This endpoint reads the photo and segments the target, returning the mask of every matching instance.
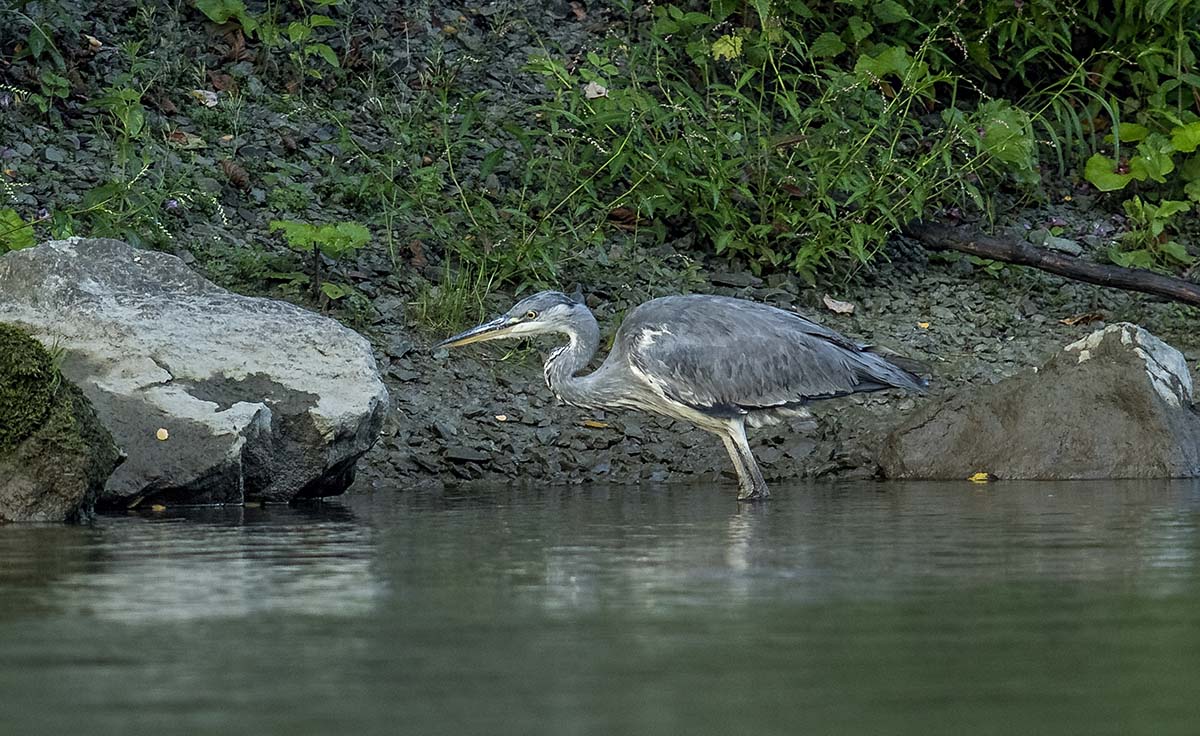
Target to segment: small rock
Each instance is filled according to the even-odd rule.
[[[449,423],[442,420],[432,422],[431,427],[436,435],[443,439],[450,439],[458,435],[458,429]]]
[[[1044,228],[1039,228],[1029,232],[1027,238],[1030,243],[1076,256],[1082,255],[1083,249],[1076,241],[1054,235]]]
[[[491,458],[490,454],[466,447],[460,446],[452,446],[445,449],[444,457],[448,460],[458,463],[485,463],[490,462]]]

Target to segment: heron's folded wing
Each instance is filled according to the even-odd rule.
[[[686,320],[673,319],[669,324],[643,324],[630,335],[629,356],[634,367],[669,398],[697,408],[722,412],[782,406],[817,398],[826,398],[890,386],[877,380],[870,368],[879,359],[866,353],[840,335],[792,314],[756,312],[721,314],[690,314]]]

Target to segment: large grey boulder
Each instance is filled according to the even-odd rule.
[[[55,522],[80,520],[90,514],[105,483],[121,459],[119,451],[80,390],[60,376],[47,349],[19,328],[0,322],[0,522],[28,521]]]
[[[282,301],[234,295],[201,277],[172,255],[135,249],[118,241],[74,238],[0,256],[0,321],[20,324],[45,343],[63,348],[62,373],[80,386],[129,459],[110,477],[100,501],[103,506],[131,506],[140,503],[239,503],[246,500],[279,501],[339,494],[352,482],[355,462],[375,442],[386,411],[387,396],[367,340],[334,321]]]
[[[888,437],[879,462],[885,475],[894,478],[962,479],[980,471],[1010,479],[1164,478],[1200,476],[1200,416],[1192,403],[1192,380],[1182,354],[1137,325],[1120,322],[1069,345],[1039,369],[991,385],[964,390],[915,414]]]

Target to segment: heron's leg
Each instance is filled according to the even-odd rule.
[[[720,434],[736,470],[739,480],[739,491],[738,500],[761,500],[769,497],[769,491],[749,447],[744,428],[744,419],[729,420],[726,431]]]

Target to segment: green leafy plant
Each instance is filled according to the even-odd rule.
[[[1037,181],[1034,139],[1028,117],[1008,104],[997,103],[974,112],[946,114],[941,126],[922,121],[916,113],[945,89],[955,89],[957,76],[932,70],[930,45],[865,44],[871,24],[860,18],[838,34],[805,36],[806,15],[797,5],[749,3],[753,11],[735,16],[733,3],[714,3],[712,15],[657,5],[649,43],[635,48],[614,43],[592,54],[574,71],[550,57],[535,59],[530,68],[546,77],[557,96],[540,110],[548,123],[547,138],[589,174],[578,187],[601,206],[600,217],[627,211],[636,222],[694,226],[717,253],[746,256],[753,269],[788,267],[809,279],[832,268],[853,270],[878,253],[886,236],[931,208],[982,197],[971,178],[991,160],[997,170],[1022,175],[1025,181]],[[901,23],[908,17],[902,6],[886,6],[875,23]],[[961,151],[964,137],[978,144],[974,152]],[[857,46],[853,58],[838,58]]]
[[[1153,132],[1146,126],[1133,123],[1119,123],[1114,126],[1115,134],[1108,137],[1115,149],[1112,158],[1098,152],[1088,159],[1084,172],[1084,177],[1101,191],[1115,191],[1123,189],[1134,182],[1154,182],[1165,185],[1168,181],[1167,176],[1177,169],[1176,156],[1180,154],[1194,154],[1183,159],[1178,175],[1183,184],[1183,191],[1191,199],[1200,202],[1200,153],[1195,153],[1200,144],[1200,119],[1189,123],[1176,125],[1163,132]],[[1121,156],[1121,143],[1137,143],[1132,155]]]
[[[257,18],[250,14],[242,0],[195,0],[195,7],[213,22],[219,25],[235,21],[247,37],[253,38],[256,31],[259,27],[259,22]]]
[[[371,240],[371,233],[365,226],[354,222],[320,225],[305,222],[275,220],[270,223],[271,232],[282,231],[289,248],[304,253],[311,253],[312,263],[312,281],[313,297],[318,299],[321,295],[330,300],[338,300],[352,293],[352,287],[322,280],[322,256],[328,257],[336,263],[346,256],[364,247]]]
[[[1157,204],[1144,201],[1137,195],[1123,203],[1131,227],[1122,237],[1120,247],[1114,246],[1110,253],[1111,260],[1116,264],[1128,267],[1169,270],[1193,264],[1196,260],[1183,245],[1170,238],[1166,231],[1175,215],[1189,211],[1192,204],[1183,201],[1165,200]]]
[[[296,70],[304,76],[319,79],[323,77],[322,70],[312,65],[312,60],[321,59],[329,69],[340,69],[341,63],[336,51],[328,44],[317,39],[320,29],[337,28],[340,23],[325,13],[305,13],[300,17],[285,24],[277,19],[277,8],[273,8],[271,12],[262,18],[259,29],[260,37],[269,48],[286,48],[288,56]],[[316,5],[327,8],[341,5],[341,0],[314,0]]]
[[[15,210],[9,208],[0,210],[0,253],[32,247],[36,242],[35,235],[33,229],[33,223],[25,222]]]

